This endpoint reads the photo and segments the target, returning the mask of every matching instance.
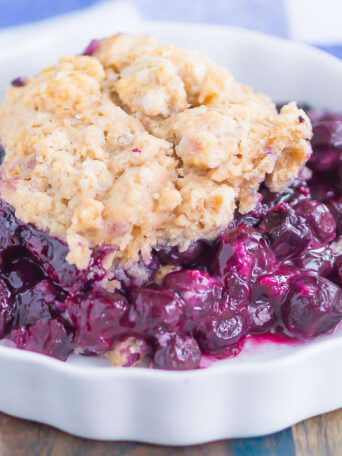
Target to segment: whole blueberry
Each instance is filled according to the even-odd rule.
[[[167,275],[162,282],[162,287],[176,292],[181,297],[184,302],[184,311],[186,319],[186,329],[192,330],[198,321],[214,312],[218,308],[223,292],[223,288],[217,279],[211,276],[207,273],[199,270],[180,270],[182,271],[173,272]]]
[[[270,210],[268,214],[260,226],[260,229],[269,241],[274,252],[279,259],[287,259],[301,254],[308,246],[312,238],[312,235],[303,217],[297,215],[291,207],[285,203],[281,203]]]
[[[313,123],[313,137],[311,142],[313,149],[313,153],[309,161],[309,165],[316,171],[323,172],[332,171],[338,167],[342,159],[342,120],[336,119],[331,120],[325,116],[325,118],[321,118]]]
[[[204,251],[204,245],[201,241],[197,241],[191,243],[187,249],[183,251],[179,251],[179,249],[177,246],[171,247],[165,247],[155,251],[161,263],[167,265],[169,264],[177,266],[190,266],[195,264],[200,258]]]
[[[11,327],[13,320],[15,312],[15,306],[12,294],[9,288],[4,280],[0,276],[0,337],[3,338],[7,334]]]
[[[331,213],[334,218],[336,225],[336,231],[337,235],[342,235],[342,196],[339,196],[339,197],[332,199],[328,202],[327,201],[327,205],[329,208]]]
[[[101,288],[97,288],[88,292],[75,295],[70,295],[65,302],[65,304],[75,328],[76,334],[76,345],[81,348],[85,348],[92,351],[97,352],[105,351],[110,349],[114,338],[119,336],[125,333],[126,329],[122,324],[128,308],[128,304],[126,298],[122,295],[118,293],[111,293]]]
[[[330,242],[334,240],[336,236],[336,224],[334,219],[332,215],[327,206],[323,203],[310,199],[306,199],[299,201],[295,208],[295,213],[305,219],[307,225],[310,229],[313,235],[320,241],[324,243]]]
[[[5,154],[6,155],[4,147],[0,144],[0,165],[2,164],[5,158]]]
[[[266,243],[261,233],[252,227],[242,223],[230,230],[222,236],[218,243],[215,253],[209,263],[208,267],[211,273],[223,281],[233,273],[237,274],[244,281],[253,280],[259,275],[273,268],[275,260],[274,255]]]
[[[314,123],[313,130],[313,137],[311,142],[313,147],[318,146],[328,146],[332,148],[342,148],[342,120],[337,118],[331,119],[326,117]]]
[[[310,189],[311,194],[313,199],[322,202],[327,203],[331,200],[337,197],[337,191],[336,187],[332,181],[324,175],[314,175],[312,179],[311,179],[309,183]]]
[[[0,251],[4,251],[9,247],[15,246],[19,246],[21,242],[20,235],[21,228],[21,224],[16,218],[14,214],[14,209],[4,201],[5,200],[0,199]]]
[[[50,282],[46,280],[43,280],[32,287],[15,294],[16,309],[15,316],[13,323],[16,327],[26,325],[32,325],[41,320],[45,320],[53,318],[54,314],[54,302],[56,298],[56,290],[54,285]]]
[[[183,322],[184,303],[175,291],[164,289],[142,288],[140,289],[134,289],[131,294],[131,306],[129,312],[129,321],[132,327],[139,334],[152,336],[165,333],[174,332],[180,328]]]
[[[342,292],[341,288],[329,280],[318,276],[301,276],[299,275],[291,281],[289,289],[281,309],[281,315],[287,334],[293,337],[300,338],[310,338],[326,332],[333,328],[338,324],[342,317]]]
[[[335,256],[329,245],[322,245],[324,246],[312,247],[311,246],[298,257],[295,259],[295,263],[299,268],[307,271],[311,271],[319,275],[324,277],[329,276],[333,269]]]
[[[198,368],[201,357],[201,353],[198,344],[194,338],[190,336],[181,336],[176,334],[163,344],[158,347],[154,356],[154,366],[161,369],[178,370],[186,370]]]
[[[18,348],[44,354],[65,361],[74,347],[73,338],[73,334],[66,327],[65,323],[59,319],[54,319],[50,320],[37,321],[33,326],[27,327],[23,326],[11,331],[11,340],[16,344]]]
[[[237,350],[240,342],[248,332],[248,322],[243,314],[232,311],[228,311],[219,315],[208,317],[202,321],[195,334],[197,340],[201,349],[204,353],[219,356],[225,356]]]

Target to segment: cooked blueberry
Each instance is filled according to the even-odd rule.
[[[178,266],[183,266],[192,265],[196,263],[202,254],[204,250],[204,245],[200,240],[195,242],[191,243],[187,250],[183,251],[179,251],[178,246],[172,247],[165,247],[160,249],[156,251],[157,256],[163,264],[170,264]]]
[[[294,210],[287,204],[282,203],[270,210],[268,214],[260,226],[260,229],[269,240],[272,248],[278,258],[283,259],[289,258],[300,255],[308,246],[311,240],[312,236],[310,231],[306,224],[305,219],[295,214]]]
[[[338,149],[332,148],[328,146],[316,146],[310,159],[308,163],[309,163],[310,167],[317,171],[321,172],[325,172],[332,171],[338,168],[341,162],[341,153]]]
[[[332,329],[338,324],[342,317],[342,289],[328,279],[317,276],[299,276],[291,281],[289,290],[281,309],[281,316],[287,332],[290,336],[300,338],[306,338],[313,337],[326,332]]]
[[[235,215],[235,221],[234,219],[235,224],[234,226],[241,223],[247,225],[254,227],[255,226],[263,219],[267,212],[267,207],[265,203],[259,202],[255,209],[250,212],[246,214],[242,214],[237,211]]]
[[[334,219],[327,206],[323,203],[310,199],[306,199],[299,201],[295,208],[296,214],[304,218],[308,227],[309,227],[314,236],[320,241],[324,243],[330,242],[334,240],[336,236],[336,224]]]
[[[26,82],[26,78],[22,77],[18,77],[16,78],[11,81],[11,85],[15,87],[20,87],[24,86]]]
[[[297,269],[289,265],[281,265],[279,269],[273,273],[259,277],[257,281],[253,286],[253,291],[248,310],[250,319],[251,331],[253,333],[268,333],[277,323],[277,317],[279,313],[281,304],[289,288],[289,283],[292,277],[298,273]]]
[[[272,288],[262,284],[257,284],[253,287],[253,291],[250,303],[248,309],[251,327],[250,330],[253,333],[265,333],[271,330],[276,320],[276,311],[275,307],[279,306],[281,295],[279,294],[274,295],[272,292]]]
[[[314,175],[312,179],[310,180],[309,184],[312,197],[315,200],[326,203],[333,199],[337,197],[337,189],[333,182],[331,182],[331,177],[330,179],[323,175],[317,176]]]
[[[0,165],[2,164],[5,158],[5,154],[6,155],[4,147],[0,144]]]
[[[14,210],[10,206],[0,199],[0,252],[12,246],[16,246],[20,245],[21,241],[20,236],[21,225],[16,218],[14,214]]]
[[[238,348],[238,344],[248,331],[248,324],[244,316],[234,311],[229,311],[217,316],[208,317],[202,321],[196,332],[196,338],[203,352],[209,354],[219,356],[233,352]]]
[[[201,352],[197,342],[193,337],[187,336],[182,337],[178,335],[173,336],[163,344],[158,347],[154,356],[154,366],[161,369],[180,370],[186,370],[198,368],[201,357]]]
[[[113,251],[113,247],[104,245],[93,253],[87,269],[80,271],[66,260],[69,250],[66,244],[60,240],[51,236],[46,233],[31,226],[26,226],[21,231],[21,236],[26,247],[48,275],[65,289],[74,293],[82,290],[88,282],[95,280],[101,280],[105,275],[105,271],[102,265],[105,256]]]
[[[313,153],[309,161],[310,166],[317,171],[322,172],[333,171],[338,167],[342,160],[342,120],[336,120],[338,119],[330,120],[326,116],[313,123],[313,137],[312,139]]]
[[[91,56],[98,48],[100,44],[100,40],[94,39],[88,44],[88,45],[85,50],[84,49],[83,55]]]
[[[81,293],[75,296],[69,296],[65,303],[76,330],[76,345],[82,348],[86,348],[92,351],[97,352],[105,351],[110,349],[114,338],[124,334],[125,329],[122,325],[123,319],[127,311],[128,305],[125,297],[117,293],[112,293],[100,288],[85,293]]]
[[[0,277],[0,338],[4,337],[8,332],[13,321],[15,310],[15,305],[13,300],[13,296],[5,281]]]
[[[331,249],[328,245],[325,245],[314,248],[310,247],[299,256],[295,260],[297,266],[302,269],[314,272],[319,275],[324,277],[329,276],[333,269],[334,263],[334,255]]]
[[[13,325],[16,327],[35,324],[39,320],[44,320],[53,318],[54,314],[54,308],[53,304],[56,297],[56,291],[54,286],[51,282],[45,281],[38,282],[34,287],[25,289],[21,292],[17,293],[15,297],[16,309]]]
[[[260,192],[263,197],[262,203],[265,207],[266,211],[271,208],[281,203],[287,203],[291,205],[291,206],[296,204],[302,199],[310,197],[310,189],[307,182],[302,179],[295,179],[292,184],[281,193],[275,193],[270,191],[266,186],[262,186]]]
[[[336,281],[341,287],[342,285],[342,255],[339,255],[336,259],[334,264],[334,268],[336,276]]]
[[[330,211],[334,218],[336,225],[336,231],[337,235],[342,235],[342,196],[337,197],[339,198],[335,198],[331,200],[327,203],[328,208],[329,207]]]
[[[242,280],[252,280],[260,274],[273,268],[275,259],[273,254],[267,245],[260,232],[251,227],[244,224],[240,224],[226,233],[220,240],[215,254],[210,261],[209,268],[212,274],[218,277],[223,281],[233,273],[236,273]]]
[[[132,305],[129,312],[129,320],[134,330],[139,334],[146,334],[151,336],[168,332],[174,332],[181,326],[183,317],[184,303],[180,297],[173,291],[167,289],[163,290],[150,288],[134,289],[131,294],[131,299]]]
[[[184,302],[184,309],[186,320],[186,328],[190,330],[193,328],[196,322],[214,312],[220,302],[223,290],[221,285],[218,280],[206,273],[199,270],[180,270],[182,271],[173,272],[167,275],[162,282],[162,287],[176,292],[181,297]]]
[[[22,231],[21,236],[26,247],[36,260],[50,277],[64,288],[73,292],[77,291],[84,286],[84,274],[78,271],[74,265],[72,265],[65,260],[68,253],[68,249],[65,243],[57,239],[47,235],[43,232],[35,229],[35,228],[27,226]],[[82,281],[78,280],[82,277]]]
[[[18,348],[44,354],[53,357],[63,360],[66,360],[69,354],[74,348],[73,339],[73,334],[66,327],[65,323],[59,319],[47,320],[39,321],[31,327],[22,327],[11,331],[11,338]]]
[[[222,300],[219,307],[223,309],[227,307],[231,308],[242,309],[247,307],[250,301],[252,290],[250,283],[235,272],[233,270],[231,273],[227,274],[224,281],[224,285],[226,293],[225,299]]]
[[[321,120],[315,123],[314,122],[312,144],[314,148],[317,146],[328,146],[332,148],[342,148],[342,120],[329,120],[325,116],[325,120]]]
[[[19,247],[11,247],[2,252],[2,274],[14,292],[19,292],[35,286],[35,284],[44,279],[45,275],[39,265],[31,258],[29,253],[25,248]]]

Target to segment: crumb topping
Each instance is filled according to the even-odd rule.
[[[6,153],[1,169],[0,195],[15,207],[17,217],[65,240],[69,247],[68,261],[81,269],[87,267],[92,249],[104,244],[115,245],[112,262],[122,262],[126,268],[133,265],[141,258],[148,261],[152,247],[179,245],[181,250],[199,238],[214,239],[231,221],[236,207],[242,212],[253,210],[260,198],[257,190],[263,180],[272,191],[281,191],[291,183],[310,155],[311,124],[306,114],[293,103],[284,106],[279,114],[270,99],[236,82],[230,73],[197,51],[161,45],[151,38],[120,34],[102,41],[92,56],[88,55],[62,58],[56,65],[45,69],[38,75],[26,80],[24,86],[11,86],[0,108],[0,141]]]

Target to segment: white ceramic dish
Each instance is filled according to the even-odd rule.
[[[0,409],[10,414],[46,423],[82,437],[110,440],[128,440],[177,445],[193,444],[225,438],[256,436],[278,431],[301,420],[342,406],[342,336],[337,333],[305,345],[249,344],[239,357],[215,363],[206,369],[186,372],[173,372],[152,370],[109,368],[104,361],[73,357],[66,364],[44,356],[0,346]],[[232,70],[237,78],[268,94],[277,100],[307,100],[319,107],[342,109],[342,62],[315,49],[240,29],[200,25],[144,22],[119,25],[120,29],[138,33],[147,32],[159,37],[162,41],[201,49]],[[101,21],[94,21],[90,30],[81,19],[66,24],[61,33],[61,22],[53,27],[46,25],[37,26],[31,39],[21,31],[22,42],[13,44],[11,40],[0,50],[0,93],[13,77],[33,73],[63,54],[76,53],[83,49],[90,38],[108,35],[118,31],[108,16]],[[9,32],[8,37],[12,39],[16,32]],[[0,38],[2,43],[6,36],[3,31]]]

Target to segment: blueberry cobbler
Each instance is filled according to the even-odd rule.
[[[72,353],[87,356],[106,356],[114,366],[150,366],[175,370],[199,368],[202,355],[223,358],[238,354],[247,338],[254,334],[279,334],[289,339],[306,340],[334,330],[342,318],[342,115],[314,111],[304,105],[301,110],[293,101],[278,108],[268,98],[235,81],[230,73],[197,51],[161,45],[151,38],[120,34],[101,41],[93,41],[82,56],[65,57],[33,78],[15,78],[0,108],[1,175],[0,186],[0,335],[21,349],[34,351],[64,360]]]

